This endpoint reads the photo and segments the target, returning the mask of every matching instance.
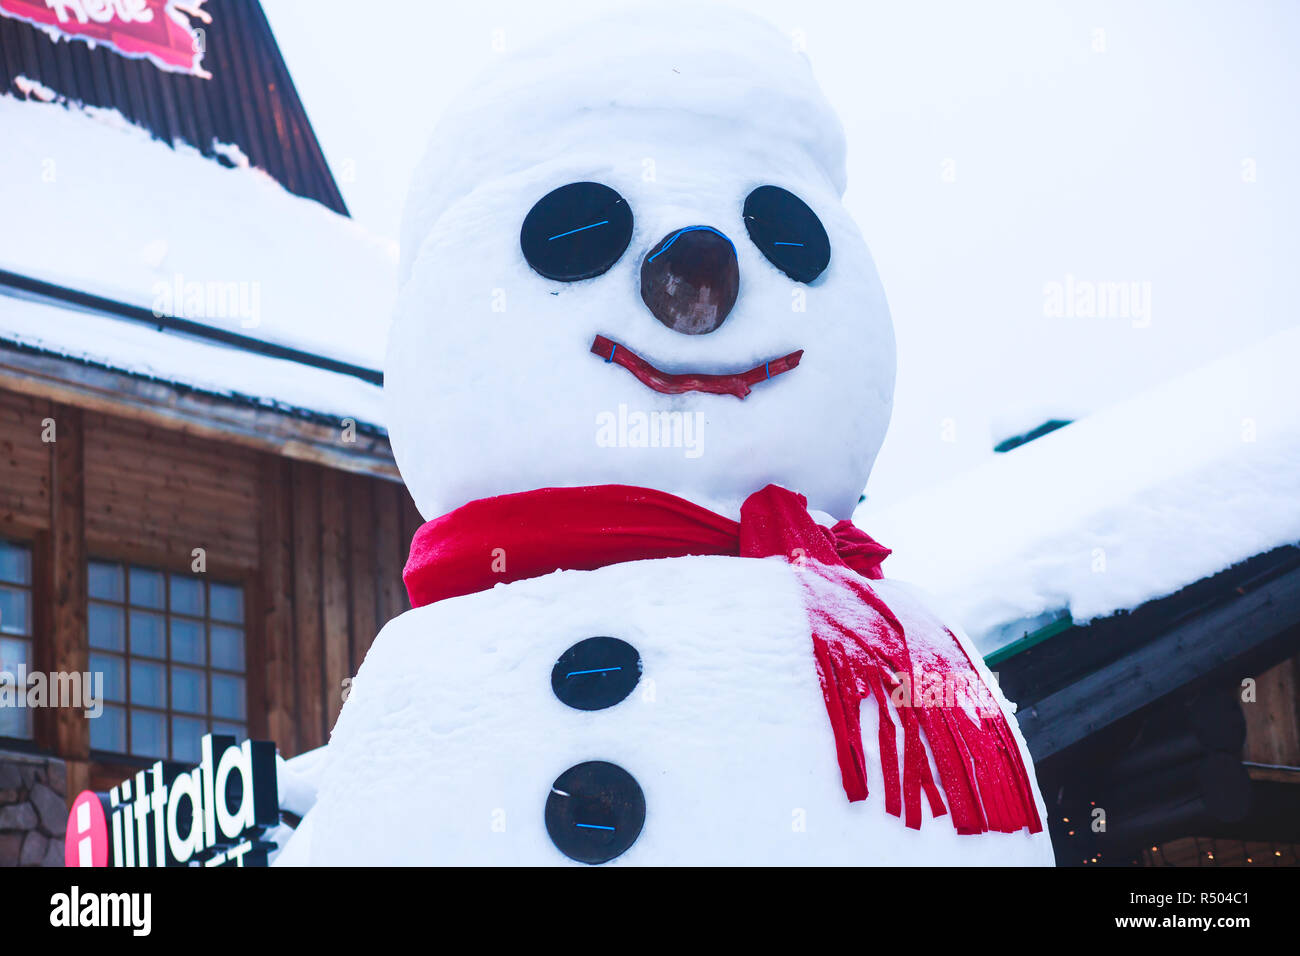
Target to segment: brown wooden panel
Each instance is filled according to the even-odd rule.
[[[355,674],[380,625],[377,607],[377,571],[374,482],[366,477],[353,475],[344,478],[348,499],[346,508],[349,521],[349,559],[351,634],[349,664],[349,674]]]
[[[105,556],[119,557],[124,543],[130,543],[131,558],[171,566],[188,565],[194,548],[204,548],[210,573],[252,572],[260,565],[260,455],[247,449],[96,413],[86,414],[86,527],[90,550]]]
[[[399,496],[400,502],[400,521],[402,545],[401,552],[401,559],[404,566],[409,553],[410,544],[416,532],[424,524],[424,519],[418,510],[408,490],[402,485]],[[402,594],[403,611],[411,609],[404,588]]]
[[[42,441],[42,421],[51,416],[51,404],[43,400],[0,390],[0,521],[0,530],[6,529],[21,536],[49,527],[50,507],[50,475],[52,450],[50,445]]]
[[[379,481],[374,483],[375,503],[375,526],[376,574],[379,599],[380,627],[409,608],[401,576],[408,545],[401,531],[401,500],[405,493],[401,486]]]
[[[322,638],[324,643],[325,709],[328,728],[332,728],[341,708],[343,681],[351,675],[350,664],[349,557],[348,537],[349,523],[343,473],[328,469],[322,471],[320,481],[321,573]]]
[[[87,578],[84,530],[85,474],[83,417],[79,409],[59,405],[52,412],[58,426],[52,464],[51,525],[49,566],[50,582],[48,619],[52,625],[44,658],[50,661],[52,670],[85,673],[88,669],[87,618]],[[85,759],[89,754],[89,725],[80,707],[57,708],[53,727],[55,753],[66,758]]]
[[[292,565],[293,530],[289,478],[290,466],[287,461],[268,455],[262,462],[263,492],[261,514],[262,566],[260,575],[262,672],[264,676],[263,703],[265,734],[276,742],[285,757],[298,753],[296,709],[297,705],[297,681],[295,677]]]
[[[293,509],[293,588],[297,685],[298,739],[301,750],[311,750],[325,742],[323,643],[322,639],[320,485],[321,468],[295,461],[291,466],[290,475]]]
[[[1277,665],[1259,676],[1256,682],[1256,700],[1243,702],[1242,707],[1247,722],[1247,735],[1243,759],[1260,763],[1295,767],[1300,765],[1300,683],[1297,679],[1297,671],[1300,667],[1300,658],[1292,658]]]

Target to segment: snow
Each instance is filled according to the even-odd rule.
[[[57,92],[40,82],[19,74],[13,78],[13,86],[25,95],[24,96],[46,102],[54,101],[58,96]]]
[[[325,747],[318,747],[286,760],[277,753],[275,757],[275,772],[280,791],[280,809],[302,816],[316,804],[316,788],[320,785],[320,774],[325,765]]]
[[[326,749],[316,804],[289,844],[281,863],[340,865],[576,865],[551,845],[542,812],[551,782],[571,765],[600,758],[631,772],[644,791],[647,808],[644,830],[629,850],[606,865],[879,864],[1051,865],[1053,852],[1046,832],[958,836],[947,817],[925,817],[918,832],[885,812],[873,702],[862,708],[869,796],[857,804],[846,800],[815,664],[797,569],[781,560],[700,557],[633,562],[589,572],[561,572],[412,610],[386,625],[366,656]],[[569,646],[592,635],[612,635],[633,644],[643,660],[644,676],[628,698],[602,711],[579,711],[562,704],[550,688],[551,667]],[[871,585],[913,631],[928,614],[906,586],[885,580]]]
[[[884,564],[887,572],[922,584],[974,637],[977,648],[986,655],[1022,633],[1001,626],[1066,610],[1080,623],[1161,597],[1261,552],[1300,541],[1300,380],[1294,372],[1300,355],[1299,326],[1280,333],[1089,416],[890,507],[876,508],[869,499],[854,521],[895,552]]]
[[[857,501],[888,423],[894,376],[894,346],[887,305],[866,244],[842,204],[844,148],[840,126],[788,36],[748,15],[695,5],[675,14],[658,6],[590,24],[500,66],[463,95],[435,132],[432,147],[414,180],[403,231],[403,274],[386,365],[389,429],[399,465],[421,513],[430,518],[478,497],[540,487],[619,482],[657,487],[733,515],[744,497],[771,481],[801,490],[814,508],[845,517]],[[519,250],[519,226],[535,201],[559,186],[584,179],[604,182],[625,197],[635,217],[632,244],[608,273],[568,285],[547,280],[531,270]],[[639,297],[639,268],[645,252],[675,228],[703,224],[725,232],[736,245],[741,277],[738,303],[722,327],[708,335],[683,336],[657,322]],[[767,182],[786,187],[814,208],[831,238],[830,268],[809,286],[793,283],[749,242],[740,212],[748,192]],[[668,371],[738,372],[803,348],[803,364],[746,397],[658,394],[588,351],[601,333]],[[621,410],[701,416],[703,446],[693,458],[672,447],[602,447],[596,440],[598,418]]]
[[[113,111],[39,103],[0,96],[0,178],[6,183],[5,228],[0,234],[0,268],[57,284],[355,364],[379,369],[391,309],[396,263],[395,245],[309,200],[289,194],[261,170],[224,167],[185,145],[166,146]],[[48,312],[0,299],[0,338],[37,337],[52,351],[79,354],[121,368],[147,368],[160,378],[221,392],[240,392],[271,402],[309,405],[313,410],[347,412],[381,422],[372,386],[341,376],[294,368],[230,349],[195,345],[174,334],[147,333],[115,319]]]
[[[318,778],[324,763],[325,748],[319,747],[286,760],[276,752],[276,769],[279,809],[304,817],[315,803],[317,798]],[[295,828],[286,823],[282,823],[266,832],[264,839],[278,847],[269,854],[269,862],[274,863],[282,856],[285,848],[295,832]]]
[[[160,333],[151,327],[10,296],[0,293],[0,339],[60,356],[102,364],[121,371],[167,382],[177,382],[214,395],[252,401],[269,408],[310,411],[372,424],[384,421],[381,388],[356,378],[189,337],[167,335],[165,349],[160,349]]]

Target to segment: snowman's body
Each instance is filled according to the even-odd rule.
[[[779,559],[691,557],[627,563],[587,572],[563,572],[433,604],[404,614],[384,628],[365,660],[332,736],[318,803],[287,852],[286,862],[325,864],[571,864],[550,840],[542,815],[552,783],[566,768],[590,760],[609,761],[629,771],[645,793],[645,825],[631,848],[607,865],[730,864],[887,864],[1052,865],[1052,850],[1046,832],[959,836],[946,817],[926,817],[918,832],[884,811],[872,702],[862,706],[870,796],[857,804],[846,800],[815,666],[796,569]],[[552,667],[570,645],[596,635],[616,636],[637,648],[643,665],[641,680],[624,700],[603,710],[585,711],[565,705],[551,689]],[[907,627],[930,616],[907,587],[887,580],[872,584]]]

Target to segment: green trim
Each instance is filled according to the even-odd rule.
[[[991,667],[999,664],[1008,659],[1073,627],[1075,623],[1067,610],[1061,617],[1042,627],[986,655],[984,659],[986,664]]]

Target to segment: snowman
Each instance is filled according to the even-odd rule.
[[[384,378],[392,444],[405,481],[424,518],[404,574],[414,609],[389,622],[366,655],[322,757],[317,798],[277,861],[294,865],[1053,864],[1044,806],[1012,711],[970,642],[912,589],[883,575],[887,550],[849,522],[890,419],[896,353],[887,304],[866,245],[840,201],[845,184],[843,132],[796,44],[768,24],[731,10],[693,7],[674,16],[660,5],[597,22],[496,65],[444,118],[413,185],[403,227],[401,282]]]

